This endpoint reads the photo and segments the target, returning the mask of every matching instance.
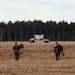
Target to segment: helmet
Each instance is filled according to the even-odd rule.
[[[17,44],[17,42],[14,43]]]
[[[58,42],[55,43],[58,44]]]

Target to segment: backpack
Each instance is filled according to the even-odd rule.
[[[63,49],[63,48],[59,43],[58,45],[54,47],[54,53],[59,53],[64,50]]]

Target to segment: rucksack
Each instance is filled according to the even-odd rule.
[[[63,51],[63,47],[59,44],[56,46],[55,45],[54,52],[55,53],[57,53]]]

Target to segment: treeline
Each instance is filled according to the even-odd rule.
[[[35,34],[44,34],[45,38],[50,40],[51,41],[74,41],[75,39],[75,23],[73,22],[72,21],[69,25],[68,23],[64,21],[56,23],[55,21],[49,21],[45,22],[45,23],[40,20],[36,20],[32,21],[15,21],[13,24],[12,21],[10,21],[6,24],[5,22],[0,22],[0,41],[29,41],[31,37],[32,38]]]

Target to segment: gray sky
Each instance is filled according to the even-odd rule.
[[[75,0],[0,0],[0,22],[5,21],[3,22],[8,22],[10,19],[13,23],[14,22],[18,20],[20,21],[24,20],[26,21],[30,20],[32,21],[36,19],[37,20],[42,20],[43,22],[50,21],[50,20],[58,22],[63,20],[69,22],[70,24],[71,20],[73,22],[75,22]]]

